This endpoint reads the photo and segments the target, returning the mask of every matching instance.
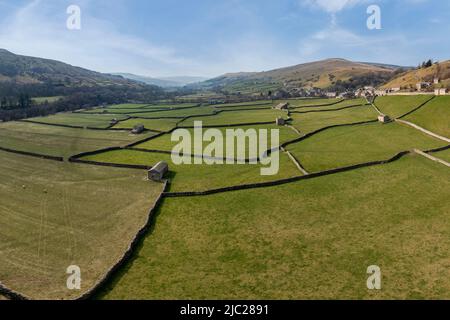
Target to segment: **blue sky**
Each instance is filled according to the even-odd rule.
[[[357,61],[379,62],[403,65],[417,65],[420,61],[430,58],[437,60],[450,59],[450,22],[450,1],[436,0],[196,0],[0,0],[0,47],[16,53],[55,59],[101,72],[126,72],[157,77],[184,75],[212,77],[228,72],[251,71],[260,71],[327,58],[339,57]],[[381,7],[382,30],[370,30],[366,27],[367,7],[375,3]],[[71,31],[66,28],[67,7],[74,4],[81,8],[82,30]]]

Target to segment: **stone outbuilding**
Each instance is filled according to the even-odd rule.
[[[281,117],[277,117],[279,118],[276,118],[276,125],[279,126],[284,126],[286,124],[286,120]]]
[[[162,161],[158,163],[148,171],[148,179],[154,181],[161,182],[166,174],[168,173],[169,169],[169,167],[167,163],[163,161]]]
[[[378,121],[382,123],[389,123],[391,120],[389,116],[385,115],[382,115],[378,116]]]
[[[136,125],[135,125],[132,131],[133,134],[140,134],[144,132],[145,130],[145,129],[144,125],[140,124]]]
[[[287,103],[280,103],[274,107],[274,109],[281,110],[289,110],[289,106],[290,104],[286,102]]]

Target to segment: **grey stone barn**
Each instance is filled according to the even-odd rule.
[[[164,176],[166,175],[169,170],[169,167],[167,163],[163,161],[162,161],[158,163],[148,171],[148,179],[150,180],[159,182],[163,180]]]
[[[280,117],[279,117],[277,118],[276,119],[276,125],[279,126],[284,126],[286,123],[285,119],[284,119]]]
[[[140,124],[136,125],[135,125],[132,131],[133,134],[142,134],[140,133],[144,132],[145,128],[144,125]]]

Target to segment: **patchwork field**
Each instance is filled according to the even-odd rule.
[[[75,298],[90,289],[124,253],[132,239],[146,221],[149,210],[162,190],[162,184],[145,181],[145,172],[140,171],[61,163],[5,153],[0,151],[0,218],[0,278],[3,285],[35,299],[64,299]],[[80,266],[82,273],[82,291],[69,291],[66,286],[66,268],[71,265]]]
[[[123,146],[144,138],[156,134],[154,133],[147,133],[139,136],[133,135],[128,132],[116,131],[109,131],[77,129],[21,122],[8,122],[6,123],[0,123],[0,147],[16,150],[55,156],[59,156],[68,157],[80,153],[115,146]]]
[[[88,114],[70,113],[62,113],[45,117],[30,118],[28,120],[50,124],[65,125],[98,128],[107,128],[110,124],[112,119],[122,120],[128,117],[125,115],[109,115],[111,114],[101,115],[94,114],[92,115]]]
[[[295,139],[299,137],[299,136],[295,131],[290,128],[286,127],[282,127],[274,125],[253,125],[249,126],[239,126],[231,128],[217,128],[225,138],[227,130],[236,130],[241,129],[245,131],[250,130],[250,131],[255,130],[254,134],[249,135],[250,138],[248,139],[246,144],[247,148],[246,147],[247,153],[249,145],[248,141],[252,138],[259,139],[259,130],[267,130],[268,136],[268,142],[267,149],[270,149],[272,140],[271,139],[270,130],[279,129],[280,144],[284,142],[290,141]],[[173,149],[179,142],[171,142],[171,134],[164,135],[135,146],[137,148],[152,150],[172,151]],[[224,147],[223,152],[216,154],[220,157],[224,156],[226,147],[224,141]],[[194,136],[194,129],[185,129],[190,132],[191,136]],[[206,146],[208,143],[203,144]]]
[[[403,119],[412,122],[426,129],[446,137],[450,138],[450,96],[441,96],[434,99],[420,109],[406,117]]]
[[[192,127],[195,121],[202,121],[204,126],[213,126],[230,125],[248,123],[268,122],[273,121],[275,124],[275,119],[278,117],[282,117],[287,120],[287,113],[283,111],[268,109],[270,110],[262,110],[240,111],[230,111],[224,112],[214,116],[198,117],[190,118],[180,124],[180,126],[185,127]]]
[[[232,165],[228,164],[218,165],[175,165],[171,159],[171,155],[157,153],[153,153],[131,150],[118,150],[85,157],[82,160],[121,164],[144,165],[151,167],[160,161],[165,161],[169,164],[170,172],[170,191],[202,191],[244,184],[255,183],[277,180],[301,175],[302,174],[285,153],[279,153],[279,171],[277,175],[269,176],[261,176],[260,171],[261,167],[267,167],[269,166],[243,164],[239,165]]]
[[[334,128],[321,132],[307,139],[295,144],[288,146],[288,150],[294,154],[308,171],[314,172],[348,166],[366,162],[381,160],[387,160],[400,152],[415,149],[426,150],[441,147],[447,145],[443,141],[430,137],[414,129],[394,123],[386,124],[375,123],[355,126]]]
[[[377,97],[375,101],[375,105],[379,108],[382,113],[388,115],[392,118],[397,118],[413,110],[419,106],[432,98],[434,96],[422,95],[417,95],[415,96],[387,96]]]
[[[92,113],[63,113],[29,120],[51,124],[98,128],[109,128],[112,119],[120,120],[113,128],[126,130],[97,130],[20,122],[0,123],[0,147],[49,155],[68,157],[81,152],[128,145],[152,136],[156,131],[133,136],[128,130],[141,123],[149,130],[169,131],[179,126],[192,133],[194,121],[203,121],[203,126],[211,126],[223,134],[228,129],[280,129],[280,143],[291,142],[286,148],[295,158],[278,150],[280,171],[274,176],[261,176],[262,164],[175,165],[169,153],[176,144],[168,133],[130,148],[98,153],[79,159],[97,162],[80,164],[44,160],[0,151],[0,283],[35,299],[73,299],[92,288],[123,254],[147,219],[149,210],[163,190],[163,183],[148,182],[146,170],[115,168],[101,165],[142,165],[150,167],[161,161],[169,163],[168,186],[151,228],[126,264],[107,283],[99,297],[105,299],[313,299],[449,299],[450,285],[449,277],[450,227],[448,222],[450,179],[448,167],[415,154],[409,154],[394,162],[319,177],[305,173],[296,160],[310,173],[374,161],[386,160],[401,152],[415,149],[426,150],[442,147],[448,143],[396,122],[385,124],[376,122],[378,113],[363,99],[299,99],[291,100],[290,123],[286,126],[275,126],[276,117],[288,118],[288,113],[272,109],[272,101],[255,101],[199,107],[192,103],[124,104],[86,110]],[[449,136],[449,97],[437,97],[404,119],[436,133]],[[375,104],[392,117],[398,117],[415,108],[431,97],[378,97]],[[208,196],[189,196],[173,192],[197,192],[274,181],[294,177],[282,185],[216,193]],[[68,291],[66,287],[68,265],[80,265],[83,279],[81,291]],[[376,264],[382,268],[382,291],[368,291],[366,267]],[[450,150],[432,153],[443,160],[450,161]],[[293,142],[311,132],[333,125],[345,125],[328,129]],[[170,117],[163,119],[145,119],[140,117]],[[95,114],[104,110],[116,114]],[[219,151],[216,157],[224,157],[223,151]],[[367,121],[374,123],[349,125]],[[261,122],[266,124],[241,125]]]
[[[361,122],[366,121],[376,120],[378,115],[372,106],[361,106],[359,107],[336,111],[313,112],[305,113],[292,113],[291,117],[293,120],[292,125],[303,134],[307,134],[317,130],[328,126]]]
[[[450,279],[448,275],[450,245],[448,215],[450,208],[447,191],[450,187],[450,173],[448,169],[418,156],[411,156],[394,163],[299,182],[282,186],[199,197],[165,199],[156,219],[154,229],[148,235],[132,262],[123,270],[99,297],[105,299],[387,299],[450,298]],[[367,267],[376,264],[382,269],[382,290],[366,290]]]
[[[146,129],[150,130],[163,131],[168,131],[176,127],[177,123],[181,121],[181,119],[142,119],[131,119],[124,121],[119,122],[114,128],[121,129],[129,129],[131,130],[134,126],[139,125],[144,125]]]

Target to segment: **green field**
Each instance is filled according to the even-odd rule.
[[[206,115],[213,114],[215,110],[213,107],[209,106],[200,106],[202,107],[186,108],[178,109],[174,110],[170,110],[144,113],[134,114],[134,116],[143,117],[157,118],[158,117],[184,117],[189,116]]]
[[[450,149],[449,149],[435,153],[432,153],[431,155],[446,161],[450,163]]]
[[[110,163],[141,165],[152,166],[161,161],[165,161],[169,164],[171,185],[170,186],[170,191],[202,191],[237,185],[270,181],[301,175],[301,173],[285,153],[279,153],[279,162],[280,169],[278,175],[268,176],[261,176],[260,171],[261,165],[252,165],[248,164],[236,165],[225,164],[221,165],[174,165],[170,155],[137,151],[133,150],[119,150],[117,151],[112,151],[82,158],[83,160],[87,160]]]
[[[353,123],[374,120],[376,120],[378,115],[372,106],[363,106],[359,107],[335,111],[316,112],[297,114],[299,113],[292,113],[291,117],[293,120],[292,125],[299,130],[302,134],[306,134],[328,126]]]
[[[150,130],[163,131],[168,131],[176,127],[177,123],[182,119],[128,119],[130,120],[123,121],[114,126],[114,128],[131,129],[136,125],[140,125],[140,124],[144,125],[146,129]]]
[[[431,98],[433,96],[423,95],[417,95],[413,96],[388,96],[376,97],[375,104],[383,114],[389,115],[392,118],[397,118],[413,110]]]
[[[214,116],[200,117],[196,117],[188,119],[182,122],[179,126],[186,127],[193,126],[195,121],[202,121],[204,126],[217,126],[233,124],[255,123],[262,122],[269,122],[273,120],[274,124],[277,117],[282,117],[287,119],[287,113],[283,111],[269,109],[267,110],[236,111],[231,111],[223,112],[219,114]]]
[[[76,126],[98,128],[107,128],[110,124],[112,119],[122,120],[128,117],[125,115],[99,115],[95,114],[91,115],[87,114],[71,113],[61,113],[44,117],[29,118],[28,120],[51,124],[67,125]]]
[[[443,136],[450,138],[450,96],[440,96],[442,97],[437,97],[427,104],[415,112],[411,114],[404,118],[404,120],[412,122],[426,129]]]
[[[300,161],[307,171],[315,172],[357,164],[379,160],[386,160],[392,157],[399,152],[411,150],[415,148],[425,150],[436,148],[447,145],[443,141],[430,137],[412,128],[394,123],[386,124],[375,123],[355,126],[334,128],[324,131],[298,143],[288,146],[288,150],[292,152]]]
[[[352,99],[350,100],[345,100],[331,105],[317,106],[308,106],[298,107],[293,109],[294,112],[301,112],[320,111],[334,110],[338,109],[352,106],[365,105],[368,103],[365,99]]]
[[[279,102],[288,102],[292,108],[296,108],[308,106],[328,105],[333,104],[342,100],[343,99],[339,99],[319,98],[311,98],[307,99],[297,99],[283,100]]]
[[[76,129],[45,125],[21,122],[8,122],[6,123],[0,123],[0,147],[16,150],[37,153],[48,155],[68,157],[80,153],[115,146],[124,146],[136,141],[155,134],[156,133],[148,133],[141,135],[133,135],[128,132],[116,131],[108,131],[81,129]]]
[[[133,237],[146,221],[149,210],[162,189],[162,184],[145,181],[145,171],[120,169],[62,163],[0,152],[0,199],[2,199],[0,206],[0,278],[3,285],[35,299],[72,299],[90,289],[124,253]],[[71,265],[78,265],[82,270],[82,291],[68,290],[66,286],[66,268]]]
[[[448,254],[450,250],[450,226],[448,222],[450,178],[449,169],[419,156],[409,156],[398,162],[275,187],[227,193],[204,197],[172,198],[164,200],[153,229],[132,261],[100,296],[104,299],[419,299],[450,299],[450,279],[448,275]],[[370,264],[380,266],[382,273],[382,290],[366,290],[367,268]]]
[[[290,141],[295,139],[299,137],[297,133],[290,128],[284,126],[268,125],[251,125],[253,126],[248,126],[228,128],[220,128],[218,129],[222,134],[225,138],[227,130],[232,130],[241,129],[245,131],[254,129],[256,131],[256,135],[252,134],[251,136],[258,139],[259,135],[259,130],[268,130],[267,132],[269,140],[267,149],[271,149],[271,135],[270,130],[279,129],[280,144],[284,142]],[[172,151],[174,147],[179,142],[172,142],[171,139],[172,135],[169,134],[164,135],[135,146],[137,148],[152,150]],[[190,132],[192,137],[194,136],[194,129],[185,129]],[[218,154],[223,157],[224,153],[223,152]],[[224,152],[226,147],[224,141]],[[247,141],[246,145],[249,146],[250,145]],[[208,143],[204,143],[205,147]],[[206,131],[207,129],[203,130]]]

